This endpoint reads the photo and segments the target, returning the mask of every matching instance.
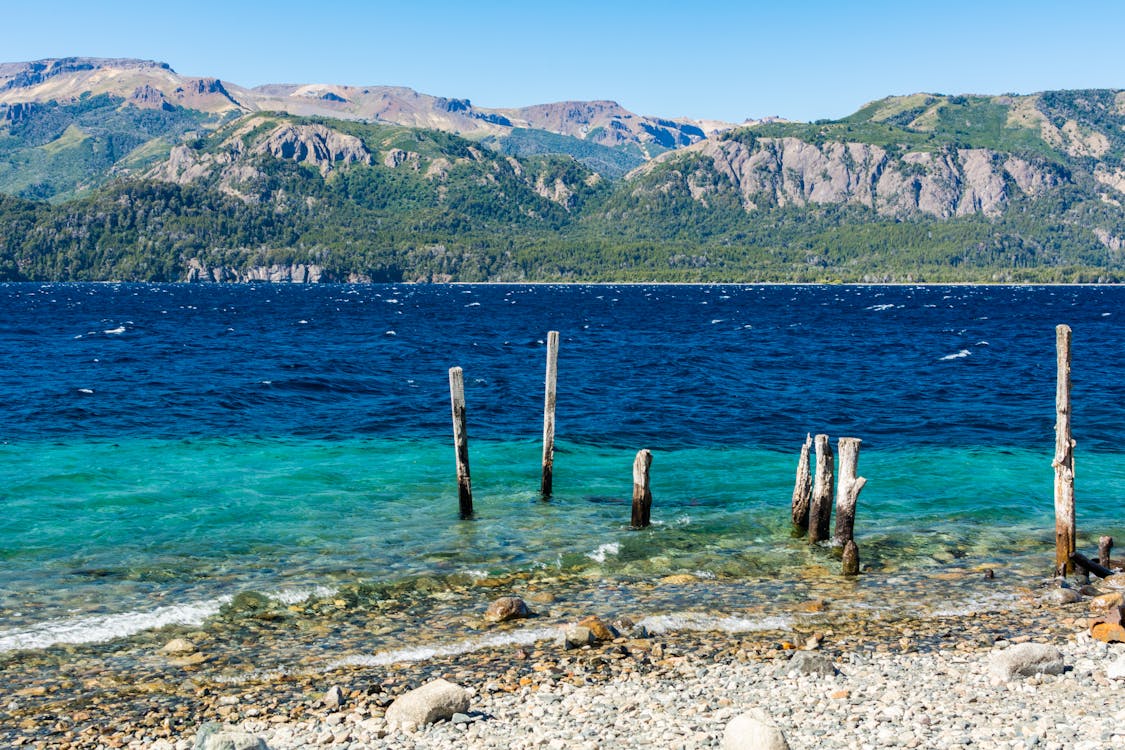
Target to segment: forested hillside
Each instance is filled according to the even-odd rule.
[[[211,114],[173,105],[147,109],[105,93],[54,104],[4,105],[0,139],[0,277],[7,279],[190,281],[600,281],[1125,281],[1125,165],[1125,96],[1115,91],[1067,91],[1024,97],[958,97],[919,95],[876,101],[840,122],[764,123],[732,130],[653,156],[557,133],[514,129],[501,140],[389,124],[265,112]]]

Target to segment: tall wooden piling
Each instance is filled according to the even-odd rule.
[[[868,480],[857,476],[857,470],[859,447],[862,441],[858,438],[843,437],[838,440],[839,470],[837,481],[836,512],[836,520],[833,546],[844,547],[854,537],[854,523],[858,496]]]
[[[1056,552],[1055,569],[1056,575],[1070,574],[1074,569],[1071,557],[1076,549],[1076,526],[1074,484],[1074,460],[1073,451],[1075,444],[1071,434],[1071,330],[1069,326],[1060,323],[1056,328],[1057,370],[1056,405],[1056,444],[1053,465],[1055,470],[1054,491],[1054,500],[1056,527]]]
[[[650,488],[650,469],[652,461],[652,453],[646,449],[642,449],[636,455],[633,466],[633,491],[631,525],[634,528],[643,528],[650,525],[650,514],[652,502],[652,496]]]
[[[803,533],[807,531],[809,523],[809,516],[812,493],[812,475],[810,469],[810,451],[813,441],[811,435],[807,434],[806,439],[801,450],[796,475],[795,485],[792,498],[792,523]]]
[[[453,367],[449,371],[453,429],[456,457],[456,466],[460,513],[462,520],[472,517],[473,509],[469,461],[464,381],[462,367]]]
[[[559,341],[559,331],[549,331],[547,342],[547,352],[545,390],[541,492],[543,499],[551,497],[553,486],[553,469],[557,374],[557,361]]]
[[[834,479],[834,458],[827,434],[818,434],[815,439],[816,470],[809,515],[808,538],[809,543],[815,543],[828,539],[832,502]]]

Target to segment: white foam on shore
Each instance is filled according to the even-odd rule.
[[[679,631],[715,631],[729,633],[739,633],[787,628],[793,624],[792,617],[772,616],[753,619],[731,616],[717,616],[700,613],[685,612],[649,616],[642,619],[637,624],[644,627],[651,632],[658,634]]]
[[[116,614],[49,620],[20,628],[0,630],[0,652],[29,649],[40,649],[59,644],[75,644],[103,642],[132,635],[141,631],[172,625],[200,625],[209,617],[217,613],[223,604],[231,600],[229,596],[201,603],[164,606],[148,612],[128,612]]]
[[[368,655],[356,655],[337,660],[327,665],[327,670],[348,666],[386,666],[398,663],[422,661],[439,657],[454,656],[488,648],[515,646],[529,646],[539,641],[561,638],[565,630],[564,625],[530,629],[466,639],[448,644],[402,648]]]

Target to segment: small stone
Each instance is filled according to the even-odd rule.
[[[681,585],[693,583],[699,580],[697,576],[685,573],[678,574],[672,574],[659,579],[659,584],[670,585]]]
[[[269,750],[268,746],[262,738],[246,732],[223,729],[220,725],[213,723],[207,723],[198,731],[192,750]]]
[[[1125,590],[1125,573],[1117,573],[1104,578],[1101,582],[1101,587],[1119,591]]]
[[[1077,591],[1067,588],[1055,588],[1044,595],[1043,601],[1048,604],[1058,606],[1074,603],[1081,600],[1081,596]]]
[[[579,622],[578,626],[588,629],[596,641],[609,641],[618,637],[619,633],[610,625],[600,618],[593,616],[589,616]]]
[[[842,689],[834,691],[830,694],[830,698],[834,700],[845,700],[849,699],[851,694],[849,689]]]
[[[1048,645],[1033,643],[1022,643],[993,653],[990,662],[990,668],[993,675],[1006,682],[1017,676],[1029,676],[1035,674],[1061,674],[1065,668],[1062,654],[1058,649]]]
[[[454,724],[464,724],[472,722],[472,717],[464,713],[459,712],[453,714],[450,721]]]
[[[511,596],[505,596],[497,599],[490,604],[484,615],[484,619],[489,622],[502,622],[529,617],[533,614],[522,598]]]
[[[594,636],[590,629],[582,626],[574,626],[566,631],[564,636],[563,643],[565,649],[576,649],[594,642]]]
[[[722,750],[789,750],[789,745],[782,731],[763,711],[756,709],[738,716],[729,722],[724,732],[721,745]]]
[[[344,700],[343,691],[338,685],[334,685],[327,690],[323,698],[324,705],[331,710],[337,710],[343,706]]]
[[[795,671],[799,674],[807,675],[832,676],[837,672],[831,658],[825,655],[808,651],[796,651],[790,659],[781,665],[778,671],[785,674]]]
[[[448,720],[456,713],[465,713],[469,707],[469,692],[462,687],[442,679],[437,679],[398,697],[387,710],[385,717],[387,724],[392,727],[400,727],[409,731],[440,720]]]
[[[1116,642],[1125,642],[1125,629],[1119,624],[1101,621],[1093,623],[1091,630],[1091,636],[1097,640],[1107,643]]]
[[[1116,660],[1106,666],[1106,676],[1110,679],[1125,680],[1125,653]]]
[[[1106,610],[1113,607],[1119,607],[1125,604],[1125,595],[1121,592],[1112,592],[1092,597],[1089,603],[1091,609],[1096,610]]]
[[[167,642],[160,650],[162,653],[170,655],[186,655],[194,652],[198,649],[193,642],[184,638],[176,638]]]

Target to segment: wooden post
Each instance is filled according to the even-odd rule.
[[[815,543],[828,539],[834,479],[834,470],[833,455],[828,436],[820,433],[815,439],[816,467],[815,479],[810,506],[808,536],[809,543]]]
[[[854,540],[849,539],[844,547],[842,557],[842,573],[846,576],[854,576],[859,574],[859,557],[858,548]]]
[[[633,493],[631,527],[636,528],[643,528],[650,525],[650,513],[652,501],[650,486],[650,468],[652,461],[652,453],[646,449],[642,449],[637,453],[633,466]]]
[[[803,533],[807,531],[809,523],[809,514],[812,492],[812,477],[810,469],[810,450],[813,441],[811,435],[807,434],[806,439],[801,450],[796,475],[795,485],[792,497],[792,523]]]
[[[461,519],[469,519],[473,513],[466,417],[466,407],[462,367],[454,367],[449,370],[449,375],[452,411],[453,431],[456,454],[456,465],[460,512]]]
[[[1099,539],[1099,563],[1103,566],[1107,568],[1111,567],[1111,553],[1113,545],[1113,538],[1109,536],[1101,536]]]
[[[559,341],[559,331],[548,331],[547,350],[543,442],[541,492],[543,499],[551,497],[553,486],[553,463],[555,428],[556,391],[557,381],[557,360]]]
[[[1068,575],[1075,569],[1071,559],[1076,549],[1076,530],[1074,484],[1074,460],[1073,451],[1075,444],[1071,434],[1071,328],[1066,325],[1058,325],[1056,329],[1057,369],[1056,408],[1056,444],[1053,464],[1055,471],[1054,490],[1056,554],[1055,567],[1056,575]]]
[[[854,523],[858,496],[866,483],[866,478],[857,477],[858,454],[861,441],[859,438],[843,437],[838,440],[839,468],[839,475],[837,483],[836,510],[836,522],[833,542],[834,546],[845,546],[854,537]]]

